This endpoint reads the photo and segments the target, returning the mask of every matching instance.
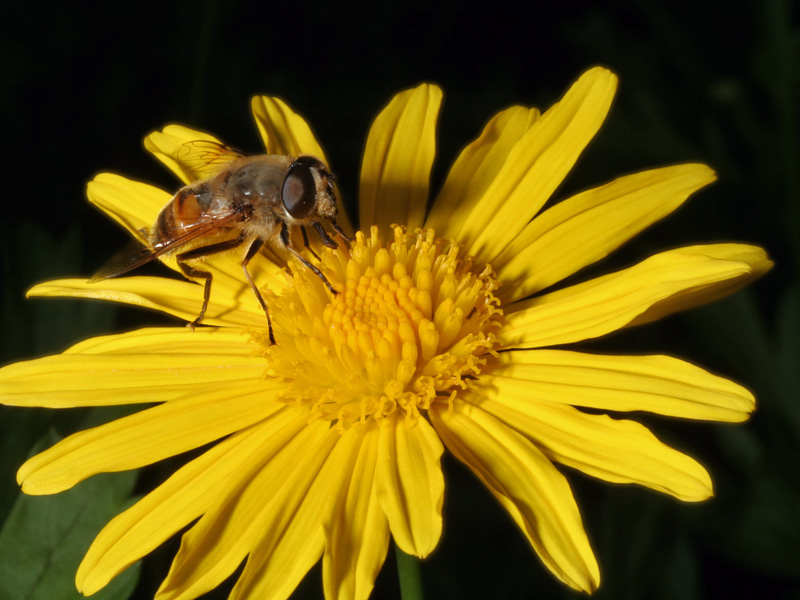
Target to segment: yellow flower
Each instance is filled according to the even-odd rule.
[[[738,385],[671,356],[601,356],[562,348],[727,295],[767,271],[772,265],[761,248],[737,244],[691,246],[656,254],[626,269],[551,291],[547,289],[595,262],[677,207],[716,176],[705,165],[687,164],[625,176],[542,209],[604,121],[617,85],[615,75],[598,67],[583,74],[559,102],[545,112],[516,106],[498,113],[456,160],[440,192],[426,213],[441,90],[426,84],[397,95],[375,120],[367,140],[359,192],[359,231],[350,247],[330,250],[317,245],[318,266],[339,292],[333,296],[318,277],[298,263],[281,268],[260,254],[249,265],[270,306],[277,345],[269,345],[264,314],[242,276],[239,255],[222,255],[206,261],[215,279],[204,328],[155,328],[85,340],[60,355],[11,365],[0,371],[0,397],[5,404],[56,407],[157,403],[153,408],[71,436],[25,463],[17,476],[26,494],[56,494],[97,473],[132,469],[215,442],[101,531],[76,574],[79,589],[88,595],[192,522],[157,599],[195,598],[225,580],[246,560],[231,598],[285,598],[321,557],[325,598],[367,598],[393,538],[404,552],[425,558],[441,538],[444,483],[440,462],[445,447],[476,474],[514,519],[545,566],[570,588],[591,592],[600,584],[599,570],[570,487],[555,462],[614,483],[636,483],[692,502],[712,496],[709,473],[693,459],[663,444],[645,426],[598,412],[647,411],[667,416],[733,422],[745,420],[754,407],[754,396]],[[154,308],[190,321],[197,316],[203,295],[196,281],[133,276],[90,285],[82,280],[59,280],[34,287],[30,295],[102,298]],[[151,224],[171,194],[116,175],[101,174],[89,184],[88,198],[134,235]],[[257,96],[252,107],[268,153],[325,157],[307,125],[279,99]],[[145,146],[187,183],[192,169],[181,161],[179,149],[184,142],[214,137],[183,127],[170,126],[147,137]]]

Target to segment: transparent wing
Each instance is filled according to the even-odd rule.
[[[92,283],[117,277],[146,264],[163,255],[168,254],[192,242],[205,237],[211,239],[222,233],[233,224],[244,218],[244,214],[236,209],[224,214],[212,217],[207,217],[193,225],[181,229],[180,234],[170,237],[154,246],[147,246],[141,245],[132,251],[124,251],[114,257],[88,281]],[[153,239],[153,235],[148,238]]]
[[[176,157],[184,167],[187,173],[194,181],[207,179],[215,175],[227,164],[245,156],[240,151],[221,143],[209,140],[195,140],[183,144],[177,149]]]

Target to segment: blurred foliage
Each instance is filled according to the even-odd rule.
[[[626,352],[664,352],[687,358],[751,387],[760,407],[748,425],[730,426],[642,418],[661,438],[698,458],[712,472],[718,497],[700,505],[687,505],[645,490],[607,485],[569,471],[604,578],[597,599],[800,598],[800,375],[800,154],[797,110],[800,105],[800,46],[797,5],[786,0],[752,2],[613,0],[607,2],[529,3],[527,9],[459,2],[387,1],[354,12],[336,3],[290,4],[180,0],[149,11],[142,5],[98,3],[92,9],[52,3],[44,20],[38,5],[19,5],[2,36],[2,106],[15,163],[6,178],[6,209],[0,218],[2,257],[2,363],[60,351],[85,337],[171,321],[154,313],[92,302],[22,298],[31,284],[48,278],[91,274],[126,238],[84,201],[84,183],[100,170],[111,170],[173,189],[177,184],[142,151],[141,138],[150,130],[174,121],[211,131],[238,147],[257,151],[259,142],[248,111],[249,96],[259,92],[281,96],[308,119],[326,148],[352,211],[361,152],[370,120],[394,92],[427,79],[445,89],[434,189],[457,153],[495,112],[513,103],[547,107],[588,65],[605,64],[620,74],[621,88],[610,118],[558,196],[657,164],[703,161],[717,168],[721,181],[605,262],[603,269],[631,263],[654,251],[689,243],[735,240],[765,245],[778,265],[763,281],[723,302],[598,342],[590,348]],[[462,466],[448,458],[444,535],[439,548],[421,567],[428,598],[577,598],[546,573],[502,509]],[[14,473],[39,438],[51,429],[62,436],[81,428],[86,412],[2,408],[0,414],[0,517],[10,517],[0,538],[15,549],[25,538],[7,531],[25,531]],[[51,516],[72,514],[90,496],[108,494],[107,509],[123,503],[127,488],[100,476],[35,508]],[[133,599],[150,599],[169,566],[177,540],[145,559]],[[392,551],[377,583],[376,598],[399,597]],[[296,592],[295,598],[321,598],[320,572],[316,566]],[[172,461],[143,471],[138,491],[150,489],[168,475]],[[46,563],[58,550],[34,545],[29,550]],[[230,587],[206,596],[224,599]]]
[[[94,538],[107,521],[128,507],[130,495],[136,480],[136,472],[101,475],[78,485],[59,496],[41,497],[20,495],[0,532],[0,598],[35,600],[79,600],[84,597],[74,587],[75,574],[82,558]],[[98,600],[123,600],[131,595],[137,584],[139,564],[128,569],[94,597]],[[39,452],[60,440],[52,433],[43,437],[33,448]],[[85,427],[98,423],[90,418],[81,423]],[[106,419],[112,415],[103,410]]]

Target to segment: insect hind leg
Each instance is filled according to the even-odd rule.
[[[177,263],[182,272],[188,277],[192,278],[203,279],[204,283],[203,302],[198,317],[191,322],[186,325],[193,330],[204,318],[210,299],[211,283],[214,276],[209,272],[189,265],[184,261],[201,258],[232,249],[242,244],[245,236],[241,236],[206,246],[199,247],[181,253],[176,256]]]

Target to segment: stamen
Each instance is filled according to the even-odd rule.
[[[383,244],[377,228],[370,228],[369,237],[359,231],[350,249],[325,250],[319,268],[340,293],[333,297],[319,278],[307,269],[298,268],[287,274],[292,283],[278,296],[268,295],[277,345],[263,344],[263,353],[269,361],[268,377],[279,377],[289,385],[285,401],[307,404],[311,419],[335,420],[342,431],[369,418],[380,419],[400,409],[408,419],[418,418],[435,402],[449,402],[467,387],[467,378],[477,375],[495,344],[495,333],[503,318],[493,293],[499,284],[488,264],[475,273],[470,257],[459,257],[460,247],[454,241],[437,239],[433,230],[418,230],[411,236],[401,226],[392,227],[393,241]]]

